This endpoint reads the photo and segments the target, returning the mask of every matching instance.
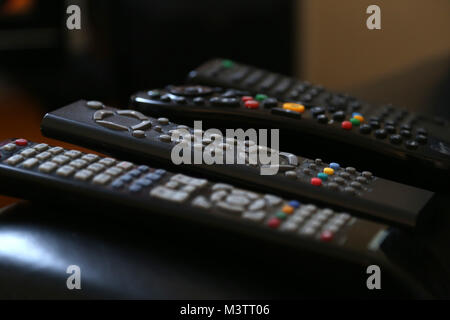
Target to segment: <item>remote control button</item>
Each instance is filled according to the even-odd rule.
[[[113,188],[118,189],[122,188],[124,186],[124,182],[121,180],[118,179],[114,181],[111,185]]]
[[[48,149],[50,147],[47,144],[41,143],[42,144],[38,144],[32,147],[37,151],[40,152],[42,152]]]
[[[361,124],[360,120],[359,120],[356,118],[351,118],[350,121],[352,124],[352,126],[359,126]]]
[[[99,156],[94,154],[87,154],[83,156],[82,157],[81,159],[90,163],[94,162],[95,161],[99,158]]]
[[[312,178],[310,182],[312,185],[317,186],[321,186],[322,184],[322,179],[318,178]]]
[[[129,170],[128,174],[134,177],[139,177],[142,173],[141,171],[137,169],[134,169],[130,171]]]
[[[413,140],[407,140],[405,144],[408,149],[413,150],[417,149],[419,145],[418,142],[417,142]]]
[[[169,124],[169,119],[165,118],[158,118],[157,120],[160,124],[165,125]]]
[[[320,240],[324,242],[329,242],[333,239],[333,235],[334,236],[332,232],[328,230],[324,230],[326,231],[323,231],[320,237]]]
[[[346,192],[353,195],[357,192],[356,191],[353,187],[345,187],[344,190]]]
[[[7,143],[9,144],[4,145],[1,149],[8,152],[15,150],[16,146],[16,145],[12,143]]]
[[[105,158],[101,159],[98,163],[109,167],[115,164],[116,162],[116,160],[112,158]]]
[[[155,181],[157,181],[161,179],[161,175],[160,175],[155,172],[154,173],[150,173],[145,176],[145,178]]]
[[[56,171],[56,174],[60,176],[67,177],[71,175],[75,170],[76,169],[68,165],[65,166],[61,167]]]
[[[160,99],[161,101],[166,102],[170,102],[171,100],[171,99],[170,95],[166,94],[165,94],[161,96]]]
[[[428,133],[426,129],[424,128],[418,128],[416,131],[417,134],[424,135],[426,136]]]
[[[425,135],[419,134],[417,135],[415,140],[419,143],[421,144],[425,144],[427,141],[427,136]]]
[[[133,131],[132,132],[132,136],[136,137],[137,138],[145,138],[146,135],[144,131],[140,130],[135,130]]]
[[[364,184],[368,182],[367,180],[368,179],[362,176],[358,176],[360,177],[356,177],[356,181],[361,183],[365,183]]]
[[[256,222],[260,222],[265,218],[266,214],[265,212],[261,211],[248,211],[242,213],[242,218],[248,220],[250,220]]]
[[[363,116],[361,115],[363,114],[357,113],[353,113],[352,116],[352,118],[356,119],[361,123],[363,123],[365,120]]]
[[[266,204],[264,199],[257,199],[248,206],[248,210],[252,211],[256,211],[261,210],[265,207]]]
[[[44,151],[46,152],[42,152],[34,157],[40,161],[44,161],[49,159],[52,155],[50,152]]]
[[[327,167],[328,168],[324,168],[323,171],[325,174],[329,175],[333,175],[334,173],[334,169]]]
[[[333,190],[337,190],[339,186],[338,185],[337,183],[333,182],[329,182],[326,186],[331,189]]]
[[[145,173],[149,171],[150,169],[148,166],[144,165],[140,165],[137,169],[143,173]]]
[[[248,205],[250,201],[245,197],[243,196],[234,195],[232,194],[227,197],[225,201],[231,205],[244,206]]]
[[[23,156],[23,157],[28,158],[32,156],[36,155],[36,150],[35,150],[31,148],[28,148],[19,153]]]
[[[328,117],[326,115],[322,114],[321,114],[317,116],[317,121],[322,124],[324,124],[328,123]]]
[[[140,123],[131,127],[132,130],[145,130],[151,128],[152,125],[150,121],[149,120],[145,120]]]
[[[345,181],[343,177],[336,177],[332,180],[336,183],[342,185],[346,182]],[[347,174],[346,172],[345,174]]]
[[[282,106],[282,108],[286,110],[290,110],[295,112],[302,113],[305,111],[305,107],[303,105],[296,103],[284,103]]]
[[[290,214],[289,215],[293,213],[294,211],[294,207],[289,205],[284,205],[282,209],[282,212],[286,214]]]
[[[172,141],[170,136],[168,135],[162,134],[164,135],[160,135],[159,138],[162,142],[168,143]]]
[[[97,163],[94,163],[90,165],[86,168],[89,170],[95,173],[98,173],[104,170],[105,168],[105,166],[101,164]]]
[[[134,179],[131,175],[127,174],[126,174],[124,175],[123,175],[119,178],[117,179],[121,179],[120,180],[127,183],[133,180]]]
[[[256,94],[255,96],[255,100],[260,101],[262,101],[268,98],[268,96],[264,94]]]
[[[221,201],[216,204],[217,208],[233,213],[238,213],[243,212],[244,208],[240,206],[236,205],[233,205],[223,201]]]
[[[396,133],[396,128],[394,126],[390,125],[387,125],[383,128],[385,129],[387,133],[392,134]]]
[[[306,226],[302,228],[299,233],[300,234],[304,236],[312,236],[316,233],[316,229],[312,227],[308,226]]]
[[[352,182],[351,182],[350,186],[356,189],[361,189],[362,187],[361,183],[354,181]]]
[[[394,134],[389,137],[391,143],[396,144],[401,144],[403,139],[402,140],[402,136],[397,134]]]
[[[259,108],[259,102],[254,100],[248,100],[247,102],[246,100],[244,104],[246,108],[251,109],[255,109]]]
[[[75,179],[83,181],[87,181],[89,179],[93,176],[93,172],[85,169],[82,170],[77,172],[74,177]]]
[[[174,102],[180,104],[185,104],[187,101],[185,97],[176,96],[172,96],[171,99]]]
[[[352,123],[349,121],[344,121],[341,123],[341,127],[345,130],[351,130],[352,128]]]
[[[271,111],[272,114],[284,116],[292,118],[297,118],[297,119],[301,118],[301,113],[296,112],[294,111],[288,110],[281,108],[275,108],[271,109]]]
[[[39,171],[45,173],[49,173],[55,169],[56,169],[58,165],[56,163],[49,161],[44,163],[39,166]]]
[[[113,130],[122,131],[128,131],[128,127],[115,123],[108,121],[101,120],[97,120],[96,123],[101,125],[105,127]]]
[[[152,184],[152,180],[147,179],[143,178],[136,180],[135,183],[136,184],[140,185],[144,187],[147,187],[151,185]]]
[[[387,135],[387,134],[386,130],[382,129],[379,129],[375,131],[375,137],[378,139],[385,139]]]
[[[278,106],[278,100],[275,98],[266,98],[262,103],[263,107],[266,108],[274,108]]]
[[[87,161],[80,159],[76,159],[69,163],[69,165],[77,169],[79,169],[83,168],[87,165]]]
[[[333,114],[333,119],[336,121],[341,121],[345,119],[345,113],[342,111],[338,111]]]
[[[377,120],[370,120],[369,123],[371,129],[375,129],[375,130],[380,128],[381,126],[379,121]]]
[[[141,191],[143,188],[143,186],[135,183],[131,185],[130,185],[128,189],[130,189],[128,190],[134,193]]]
[[[360,132],[363,134],[370,134],[372,129],[370,125],[366,124],[364,124],[360,126]]]
[[[367,171],[363,171],[361,174],[363,177],[368,178],[368,179],[372,177],[373,175],[371,172]]]
[[[69,162],[70,160],[70,158],[66,156],[62,155],[58,155],[60,156],[55,156],[52,160],[52,162],[54,162],[58,164],[59,165],[63,165]]]
[[[95,110],[104,108],[104,106],[102,102],[98,101],[87,101],[86,104],[87,107],[92,109],[96,109]]]
[[[15,144],[18,146],[26,146],[28,145],[28,141],[25,139],[17,139],[16,141],[15,139]]]
[[[275,206],[281,203],[282,201],[283,200],[279,197],[274,195],[266,194],[265,196],[264,194],[264,199],[265,199],[269,206]]]
[[[297,174],[296,171],[295,171],[289,170],[291,171],[286,171],[285,174],[286,177],[290,178],[295,179],[297,178]]]
[[[299,208],[300,206],[300,202],[299,202],[295,200],[291,200],[293,201],[289,201],[288,205],[294,208]]]
[[[311,109],[311,114],[315,117],[316,117],[321,114],[324,114],[325,113],[325,109],[323,107],[319,106],[315,107]]]
[[[211,207],[211,203],[203,196],[198,196],[191,202],[192,206],[201,208],[206,209],[212,208]]]
[[[356,169],[353,167],[346,167],[345,171],[346,169],[346,173],[347,172],[351,174],[355,174],[356,173]]]
[[[108,168],[105,172],[105,173],[114,177],[115,177],[122,173],[124,171],[120,168],[116,167],[111,167],[113,168]]]
[[[337,163],[335,163],[333,162],[328,165],[334,170],[338,170],[340,167],[341,166]]]
[[[92,182],[96,184],[100,184],[103,185],[107,183],[111,180],[111,176],[107,174],[102,173],[102,174],[97,175],[93,178]]]
[[[225,190],[221,190],[216,192],[215,192],[210,196],[210,200],[213,202],[216,202],[221,200],[228,194]]]
[[[267,225],[271,228],[275,229],[279,227],[281,223],[281,221],[277,218],[272,218],[268,221]]]
[[[234,65],[233,61],[228,59],[224,59],[223,61],[222,59],[222,66],[225,68],[232,68]]]
[[[318,179],[319,177],[322,181],[326,181],[328,179],[328,175],[325,173],[321,173],[323,172],[317,174]]]
[[[217,183],[213,185],[211,189],[214,191],[221,190],[231,190],[233,187],[230,185],[221,183]]]
[[[102,120],[108,116],[112,116],[115,114],[112,111],[108,110],[99,110],[95,112],[93,116],[93,119],[96,121]]]
[[[23,162],[22,166],[27,169],[29,169],[33,167],[39,163],[39,161],[35,158],[30,158]]]
[[[155,170],[155,173],[161,176],[165,175],[167,172],[166,170],[162,169],[159,169]]]
[[[61,153],[65,150],[63,148],[59,147],[54,147],[50,149],[47,151],[54,155],[56,155]]]
[[[288,215],[284,212],[280,211],[278,211],[275,215],[276,218],[280,220],[286,220],[287,216]]]
[[[199,105],[204,105],[205,103],[205,99],[202,97],[195,97],[193,100],[194,104]]]
[[[348,172],[340,172],[339,175],[341,177],[348,180],[349,178],[350,180],[351,176]]]
[[[150,196],[167,200],[180,203],[184,201],[188,198],[189,194],[185,192],[176,191],[159,186],[154,188],[150,191]]]
[[[408,130],[400,130],[400,135],[406,138],[412,137],[411,136],[411,132]]]
[[[78,158],[82,153],[80,151],[76,150],[70,150],[66,152],[65,151],[64,156],[66,156],[72,159]]]

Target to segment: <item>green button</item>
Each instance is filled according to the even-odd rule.
[[[222,63],[223,67],[228,68],[234,67],[232,66],[234,65],[233,61],[226,59],[228,60],[222,60]]]
[[[356,119],[357,118],[352,118],[351,120],[350,118],[350,122],[353,124],[351,125],[358,126],[360,125],[360,120]]]
[[[268,98],[267,95],[261,94],[256,94],[255,96],[255,100],[260,101],[262,101]]]
[[[278,212],[277,212],[275,216],[279,219],[281,220],[285,220],[287,216],[284,212],[280,211]]]
[[[317,177],[321,179],[322,181],[326,181],[328,179],[328,175],[325,173],[318,173]]]

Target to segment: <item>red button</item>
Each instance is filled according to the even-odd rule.
[[[15,139],[15,144],[19,146],[26,146],[28,145],[28,141],[25,139],[17,139],[16,141]]]
[[[332,240],[333,238],[333,233],[330,231],[326,230],[322,232],[321,237],[320,236],[321,241],[327,242]]]
[[[319,178],[312,178],[311,180],[311,184],[315,186],[321,186],[322,182],[323,181]]]
[[[272,228],[278,228],[281,222],[280,220],[276,218],[273,218],[268,221],[268,226]]]
[[[351,130],[352,128],[352,123],[349,121],[343,121],[341,125],[342,128],[346,130]]]
[[[245,101],[245,106],[250,109],[255,109],[259,107],[259,102],[254,100],[247,100],[249,101]]]
[[[243,101],[247,101],[255,99],[251,96],[244,96],[240,99]]]

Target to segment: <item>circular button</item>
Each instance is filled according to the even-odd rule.
[[[379,129],[375,131],[375,137],[378,139],[385,139],[387,135],[386,130],[382,129]]]
[[[293,201],[289,201],[289,206],[293,207],[294,208],[298,208],[300,206],[300,202],[299,202],[295,200],[291,200]]]
[[[281,222],[279,219],[275,218],[271,218],[268,222],[267,225],[271,228],[278,228],[280,226]]]
[[[356,171],[357,170],[353,167],[347,167],[345,168],[346,172],[347,172],[351,174],[354,174]]]
[[[411,131],[412,129],[411,125],[407,124],[403,124],[401,127],[401,129],[402,129],[406,130]]]
[[[318,173],[317,176],[319,178],[323,181],[326,181],[328,179],[328,175],[325,173]]]
[[[262,101],[268,98],[267,95],[263,94],[256,94],[255,96],[255,100],[260,101]]]
[[[338,111],[333,114],[333,119],[337,121],[341,121],[345,119],[345,113],[342,111]]]
[[[257,109],[259,106],[259,102],[254,100],[247,100],[249,101],[245,101],[245,107],[249,109]]]
[[[385,129],[387,133],[391,134],[396,133],[396,129],[395,126],[389,125],[387,125],[383,128]]]
[[[336,177],[334,178],[334,182],[335,182],[342,185],[343,183],[344,185],[345,181],[342,177]]]
[[[346,130],[351,130],[352,128],[352,123],[349,121],[344,121],[341,123],[341,127]]]
[[[411,132],[408,130],[402,129],[404,130],[400,130],[400,135],[402,135],[402,136],[407,138],[411,137]]]
[[[282,212],[283,212],[287,214],[292,214],[294,211],[294,207],[293,207],[289,205],[285,205],[284,207],[283,205]]]
[[[319,115],[319,114],[323,114],[325,111],[326,110],[322,107],[318,106],[311,109],[312,116],[313,115],[315,117]]]
[[[407,140],[405,144],[407,148],[412,150],[417,149],[419,145],[418,142],[417,142],[413,140]]]
[[[366,124],[364,124],[360,126],[360,132],[364,134],[368,134],[370,133],[372,129],[370,125]]]
[[[427,136],[422,134],[418,134],[416,137],[416,141],[421,144],[425,144],[427,141]]]
[[[275,215],[277,219],[281,220],[285,220],[287,218],[287,214],[281,211],[280,211],[275,214]]]
[[[354,117],[355,118],[351,118],[350,121],[351,122],[353,126],[359,126],[361,122],[360,120]]]
[[[254,100],[255,99],[251,96],[245,96],[241,97],[241,100],[245,102],[246,101]]]
[[[319,123],[324,124],[328,123],[328,117],[326,115],[322,114],[320,114],[319,116],[318,114],[317,120]]]
[[[18,146],[26,146],[28,145],[28,141],[25,139],[17,139],[16,141],[15,139],[15,144]]]
[[[326,186],[331,189],[335,190],[339,187],[337,183],[333,182],[329,182]]]
[[[326,230],[322,232],[320,237],[321,241],[326,242],[328,242],[332,240],[333,238],[333,233],[330,231]]]
[[[234,66],[234,64],[232,60],[226,59],[224,60],[222,60],[222,66],[225,68],[230,68]]]
[[[333,169],[329,167],[325,168],[324,167],[323,172],[328,175],[333,175],[334,173],[334,169]]]
[[[321,186],[322,184],[322,180],[319,178],[312,178],[310,182],[311,182],[312,185],[317,186]]]
[[[370,178],[374,175],[370,172],[368,171],[363,171],[361,174],[361,175],[366,178]]]
[[[380,128],[380,124],[378,120],[370,120],[369,123],[371,128],[375,129],[379,129]]]
[[[338,170],[340,167],[341,166],[337,163],[335,163],[333,162],[328,165],[334,170]]]
[[[97,101],[91,100],[93,101],[88,101],[86,104],[86,106],[92,109],[102,109],[104,106],[102,102],[98,101]]]
[[[403,140],[401,135],[395,134],[389,137],[391,143],[396,144],[400,144],[402,141]]]

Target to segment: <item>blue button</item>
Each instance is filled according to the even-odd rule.
[[[289,205],[290,206],[296,208],[298,208],[300,206],[300,202],[296,201],[297,200],[293,200],[288,203]]]
[[[135,169],[131,171],[130,170],[129,174],[134,177],[137,177],[141,175],[141,171],[140,171],[136,169]]]
[[[353,114],[352,112],[352,117],[358,116],[362,116],[362,114],[360,113],[354,112]]]
[[[134,178],[130,175],[128,174],[121,176],[119,179],[125,182],[129,182]]]
[[[149,171],[149,167],[145,165],[142,165],[137,168],[137,169],[142,172],[144,173]]]
[[[156,174],[156,172],[154,173],[150,173],[145,176],[145,178],[155,181],[159,180],[162,177],[158,174]]]
[[[138,191],[142,190],[142,186],[137,184],[132,184],[129,188],[130,191],[133,192],[140,192]]]
[[[124,183],[123,181],[118,179],[119,180],[116,180],[110,185],[114,188],[119,188],[123,187]]]
[[[166,170],[162,169],[159,169],[155,170],[155,173],[162,176],[163,175],[166,173]]]
[[[335,170],[338,170],[340,167],[341,166],[337,163],[331,162],[333,163],[330,163],[329,167],[330,167]]]
[[[146,187],[151,185],[152,183],[152,181],[148,179],[142,178],[144,179],[140,179],[136,181],[135,182],[135,183]]]

